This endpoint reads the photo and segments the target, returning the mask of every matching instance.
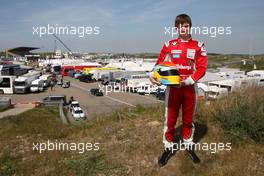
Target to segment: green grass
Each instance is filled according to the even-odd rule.
[[[16,172],[16,159],[10,155],[10,153],[6,151],[4,151],[2,155],[0,157],[0,164],[1,162],[0,169],[0,176],[11,176],[15,174]]]

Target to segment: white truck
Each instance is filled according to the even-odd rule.
[[[18,77],[18,78],[15,79],[14,84],[15,93],[19,94],[21,93],[23,94],[29,92],[31,85],[31,84],[34,80],[38,79],[39,75],[40,77],[40,72],[35,71],[31,71],[28,73],[23,75]]]
[[[217,99],[228,95],[228,90],[227,88],[223,88],[216,86],[209,86],[208,89],[209,87],[208,98],[211,99]]]
[[[97,81],[98,81],[102,80],[102,76],[105,75],[109,75],[110,72],[115,72],[112,70],[92,70],[88,73],[92,74],[92,78],[96,80]]]
[[[145,86],[146,85],[151,85],[151,83],[149,79],[149,76],[145,74],[140,74],[138,75],[130,75],[130,76],[123,79],[124,83],[125,82],[127,89],[131,92],[137,92],[138,89]]]
[[[43,92],[44,90],[44,80],[40,79],[35,79],[37,80],[32,81],[30,89],[31,92]]]
[[[14,92],[14,83],[16,76],[0,76],[0,94],[13,94]]]
[[[109,73],[105,73],[101,75],[101,79],[103,80],[103,84],[107,84],[109,82],[118,80],[121,81],[121,79],[130,79],[134,74],[134,76],[139,75],[146,74],[146,72],[144,71],[123,71],[125,70],[121,71],[112,71],[112,69]]]

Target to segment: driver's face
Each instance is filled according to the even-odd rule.
[[[177,29],[180,36],[183,37],[187,37],[189,33],[190,29],[190,25],[187,23],[182,23],[184,24],[180,24]]]

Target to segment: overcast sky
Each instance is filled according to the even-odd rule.
[[[140,52],[159,52],[164,42],[172,38],[168,35],[165,35],[165,27],[173,26],[176,14],[186,13],[192,16],[193,26],[206,27],[231,27],[232,34],[228,35],[226,34],[213,36],[204,34],[192,36],[206,43],[207,52],[224,53],[232,53],[255,54],[264,53],[263,40],[264,42],[264,15],[263,11],[264,5],[264,0],[235,0],[231,1],[225,0],[220,1],[216,0],[163,0],[159,1],[155,0],[100,0],[96,1],[88,0],[70,0],[58,1],[54,0],[38,1],[30,0],[26,1],[18,0],[1,0],[0,13],[0,50],[21,46],[31,46],[40,47],[42,51],[53,51],[54,47],[54,37],[50,35],[45,35],[41,37],[33,33],[33,27],[45,26],[50,25],[74,27],[85,26],[99,27],[99,35],[92,34],[86,35],[82,38],[77,35],[58,35],[69,47],[72,51],[91,52],[127,52],[131,53]],[[63,49],[62,45],[58,44],[57,49]]]

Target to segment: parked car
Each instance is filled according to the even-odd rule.
[[[71,110],[72,116],[73,116],[75,120],[84,119],[85,119],[85,114],[81,108],[79,107],[73,107],[72,112]]]
[[[81,82],[86,82],[87,83],[95,81],[92,79],[92,75],[91,74],[85,75],[84,74],[80,76],[79,79]]]
[[[91,94],[97,96],[103,96],[103,92],[98,88],[92,88],[90,91]]]
[[[165,89],[163,88],[158,88],[155,94],[156,98],[160,100],[165,100]]]
[[[65,81],[67,82],[63,82],[62,87],[65,88],[69,88],[70,86],[70,81]]]
[[[71,110],[76,107],[80,107],[79,102],[74,100],[74,101],[71,102],[70,106],[70,110]]]
[[[79,79],[82,75],[81,73],[75,73],[74,76],[75,79]]]
[[[11,99],[10,97],[0,97],[0,109],[8,108],[12,106]]]

